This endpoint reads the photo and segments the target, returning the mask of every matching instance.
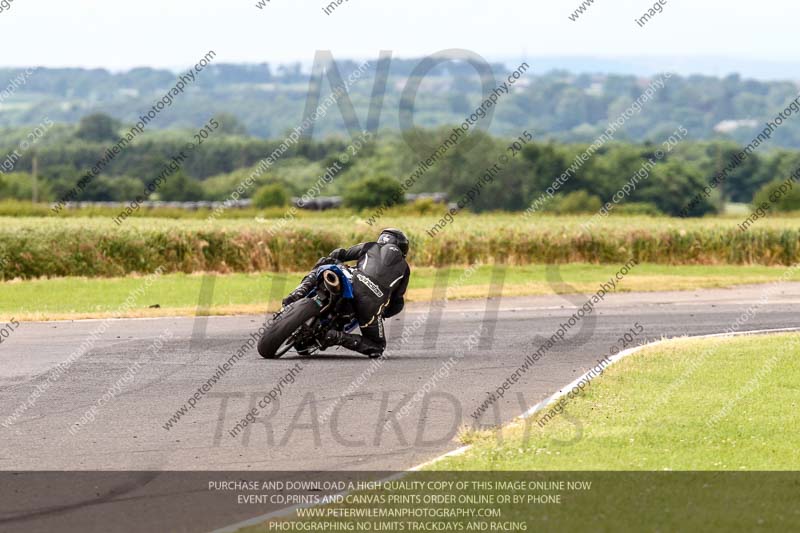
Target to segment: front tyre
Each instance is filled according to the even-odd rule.
[[[274,320],[270,323],[259,341],[257,349],[261,357],[269,359],[277,359],[287,352],[292,346],[293,341],[291,337],[294,332],[308,320],[318,314],[320,308],[316,301],[309,298],[305,298],[290,305]]]

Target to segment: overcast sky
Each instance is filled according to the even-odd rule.
[[[797,61],[800,56],[796,27],[800,14],[800,3],[788,0],[669,0],[662,13],[642,28],[633,21],[654,4],[648,0],[598,0],[574,23],[567,18],[581,0],[542,1],[538,0],[347,0],[328,16],[321,9],[329,0],[271,0],[263,10],[255,7],[256,0],[13,0],[11,7],[0,14],[0,41],[3,53],[0,66],[69,66],[102,67],[118,70],[138,66],[180,68],[192,64],[211,48],[219,54],[215,62],[310,62],[316,49],[330,49],[336,58],[375,58],[380,49],[391,49],[396,57],[416,57],[447,48],[468,48],[490,59],[509,60],[542,56],[652,56],[655,64],[664,56],[716,56],[753,61]],[[793,73],[786,78],[800,78]]]

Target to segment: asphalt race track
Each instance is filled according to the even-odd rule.
[[[503,298],[485,301],[448,302],[444,307],[417,303],[388,325],[390,357],[370,373],[371,360],[341,349],[304,359],[293,353],[280,360],[264,360],[252,349],[209,388],[168,431],[164,426],[256,330],[264,317],[175,318],[24,323],[0,347],[0,465],[0,471],[8,471],[87,470],[122,471],[319,471],[342,470],[396,471],[406,469],[458,447],[455,437],[459,427],[472,424],[472,413],[509,375],[586,300],[588,296]],[[799,283],[784,283],[764,297],[767,286],[688,292],[611,295],[572,329],[479,419],[485,427],[508,421],[590,368],[638,322],[644,329],[635,344],[667,337],[723,332],[752,305],[758,306],[740,331],[798,326]],[[9,483],[3,482],[0,499],[0,530],[77,530],[82,526],[77,512],[86,508],[79,501],[71,508],[34,500],[8,506]],[[171,514],[174,522],[170,527],[152,499],[152,513],[136,517],[135,524],[119,522],[105,531],[147,530],[148,520],[162,520],[154,530],[186,531],[209,530],[266,512],[263,507],[235,516],[211,515],[196,505]],[[103,323],[106,330],[58,379],[47,381],[48,372],[74,352]],[[230,431],[255,407],[255,422],[231,437]],[[110,389],[114,391],[84,425],[74,426]],[[108,498],[92,501],[90,514],[111,512]],[[262,400],[288,373],[295,382],[284,378],[278,398],[267,405]],[[163,497],[187,497],[165,488]],[[415,331],[400,340],[404,326]],[[427,393],[413,397],[428,382]],[[16,409],[20,416],[8,424]],[[409,401],[407,414],[400,408]]]

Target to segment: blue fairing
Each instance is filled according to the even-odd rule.
[[[342,297],[346,299],[354,299],[353,287],[348,275],[344,272],[342,268],[335,264],[333,265],[324,265],[319,268],[319,272],[327,270],[332,270],[336,273],[340,280],[343,286]]]

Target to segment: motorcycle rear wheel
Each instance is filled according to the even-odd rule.
[[[261,357],[269,359],[277,359],[290,350],[293,342],[292,336],[304,323],[318,314],[321,308],[313,299],[305,298],[290,305],[269,325],[259,341],[257,349]]]

